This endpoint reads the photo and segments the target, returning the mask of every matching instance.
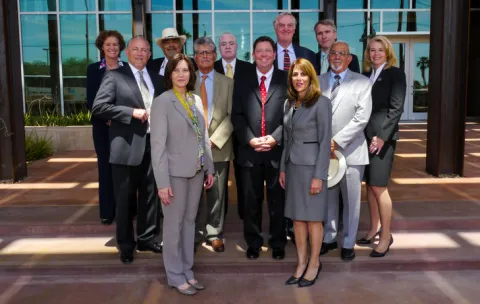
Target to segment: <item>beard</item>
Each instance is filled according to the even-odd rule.
[[[332,63],[333,64],[330,64],[331,71],[332,70],[335,72],[342,70],[344,66],[344,64],[336,65]]]

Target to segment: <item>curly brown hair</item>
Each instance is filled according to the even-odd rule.
[[[166,66],[164,74],[165,89],[169,90],[173,88],[172,73],[181,61],[185,61],[188,67],[190,76],[189,77],[189,81],[186,88],[189,93],[195,90],[196,75],[195,72],[194,67],[189,57],[185,55],[180,53],[175,55],[172,60],[169,60]]]
[[[115,30],[105,30],[100,32],[96,39],[95,44],[95,45],[99,50],[101,54],[101,58],[105,57],[104,51],[102,49],[104,43],[106,39],[110,37],[116,37],[119,43],[119,57],[121,53],[126,47],[126,44],[124,39],[120,32],[119,32]]]

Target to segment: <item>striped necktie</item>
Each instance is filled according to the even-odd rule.
[[[283,52],[284,50],[284,70],[287,71],[290,69],[290,57],[288,51],[288,49],[284,49]]]
[[[337,96],[339,91],[340,81],[341,77],[339,75],[335,75],[334,77],[335,81],[331,91],[330,98],[332,104],[334,104],[334,101],[336,97]]]

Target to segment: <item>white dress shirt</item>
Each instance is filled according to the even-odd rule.
[[[266,76],[265,83],[266,90],[268,93],[270,83],[271,81],[274,69],[273,65],[272,68],[265,74],[261,73],[258,69],[258,68],[256,69],[258,81],[259,85],[260,85],[262,76]]]
[[[236,58],[234,58],[230,63],[230,64],[232,67],[232,72],[234,76],[235,74]],[[227,73],[227,66],[228,62],[226,62],[222,57],[222,65],[224,70],[225,76]]]
[[[373,82],[371,83],[375,83],[378,77],[381,73],[383,69],[386,64],[386,62],[383,64],[376,70],[372,67],[372,72],[370,78],[370,80]]]
[[[151,107],[155,90],[153,84],[146,68],[145,66],[142,71],[144,80],[148,88],[150,94],[150,98],[151,99],[146,102],[144,100],[145,108],[146,110],[149,115],[149,123],[150,121],[150,115]],[[140,80],[140,76],[139,71],[136,67],[129,63],[129,65],[136,80],[139,89],[141,92]],[[147,133],[150,133],[150,126],[148,126]]]
[[[281,45],[277,43],[277,55],[278,69],[283,70],[284,70],[284,49]],[[290,59],[290,66],[296,59],[296,58],[293,46],[291,43],[287,48]]]
[[[159,75],[164,76],[166,66],[168,62],[168,58],[166,57],[165,56],[161,66],[159,73]]]

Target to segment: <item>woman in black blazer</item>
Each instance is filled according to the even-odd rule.
[[[406,92],[406,77],[404,72],[395,66],[397,61],[391,42],[385,36],[375,36],[368,42],[364,56],[364,73],[374,83],[372,89],[372,111],[370,119],[365,129],[365,134],[369,145],[370,163],[365,169],[364,179],[367,185],[367,195],[370,212],[370,229],[365,237],[357,241],[358,246],[371,244],[375,236],[380,234],[380,240],[375,249],[370,253],[370,257],[383,257],[389,250],[390,246],[393,242],[393,238],[390,233],[390,228],[392,213],[392,201],[387,187],[389,180],[395,153],[396,141],[399,137],[399,128],[398,123],[403,111]],[[379,223],[381,224],[381,231],[377,231]]]
[[[113,192],[113,185],[111,168],[109,163],[110,151],[109,128],[110,121],[104,121],[92,116],[91,120],[94,145],[97,156],[99,188],[99,202],[101,223],[105,225],[111,224],[115,217],[115,202]],[[91,111],[94,100],[97,93],[106,70],[116,69],[124,64],[120,59],[120,52],[124,50],[126,45],[123,37],[118,31],[112,31],[107,30],[100,32],[95,43],[101,54],[101,61],[90,64],[87,69],[87,85],[86,89],[87,93],[87,108]]]

